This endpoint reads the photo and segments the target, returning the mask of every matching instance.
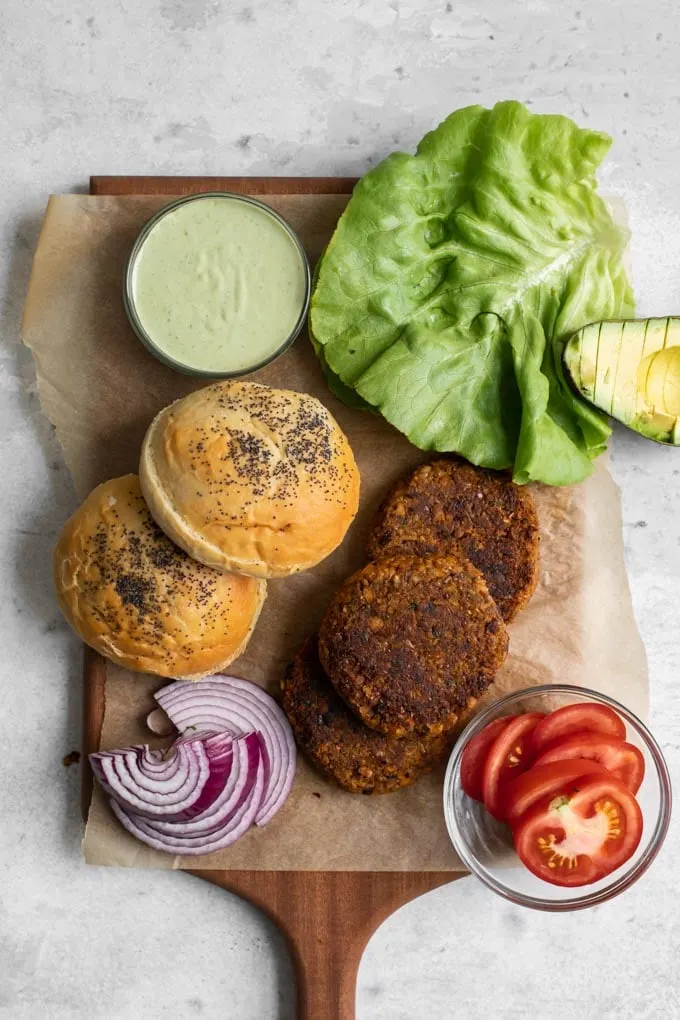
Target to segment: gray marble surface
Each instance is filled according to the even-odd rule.
[[[456,106],[513,97],[611,132],[617,141],[601,177],[606,190],[626,198],[632,226],[635,275],[640,313],[680,312],[680,90],[677,61],[680,27],[675,0],[471,0],[467,3],[421,0],[114,0],[106,5],[76,0],[4,0],[0,6],[0,167],[1,420],[0,425],[0,561],[3,572],[0,743],[0,1017],[4,1020],[132,1020],[161,1017],[243,1020],[282,1020],[293,1016],[291,971],[281,940],[264,919],[244,903],[187,876],[86,869],[79,855],[78,767],[62,768],[61,758],[79,742],[80,649],[59,618],[50,586],[49,556],[56,532],[76,501],[58,448],[39,410],[30,360],[17,344],[17,329],[35,242],[48,193],[85,189],[88,173],[359,174],[395,147],[412,148],[421,135]],[[396,913],[372,938],[361,965],[357,995],[360,1020],[606,1017],[662,1020],[680,1017],[680,924],[676,896],[679,823],[674,823],[665,849],[650,873],[624,897],[586,914],[545,916],[510,907],[469,879],[433,893]],[[652,723],[676,776],[680,767],[680,689],[677,685],[680,455],[619,432],[614,443],[614,470],[622,488],[626,552],[636,613],[650,656]]]

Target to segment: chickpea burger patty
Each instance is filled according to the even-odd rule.
[[[325,671],[339,694],[368,727],[397,738],[411,733],[438,734],[453,728],[460,714],[489,686],[507,654],[508,634],[480,572],[461,555],[415,556],[395,554],[369,564],[351,576],[335,595],[319,631],[319,656]]]
[[[482,574],[504,620],[509,621],[527,604],[537,584],[539,561],[539,523],[533,498],[526,486],[516,485],[508,474],[478,468],[454,458],[447,458],[425,464],[395,486],[379,508],[367,545],[369,558],[376,560],[397,553],[420,555],[462,551]]]
[[[293,729],[298,747],[316,768],[346,791],[365,794],[390,793],[407,786],[445,760],[450,749],[453,738],[447,735],[391,738],[367,727],[353,714],[335,691],[325,674],[318,658],[317,638],[313,637],[306,641],[289,667],[282,685],[283,705]]]

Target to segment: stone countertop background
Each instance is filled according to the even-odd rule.
[[[394,148],[412,150],[419,138],[455,107],[519,97],[541,112],[561,112],[612,134],[617,141],[602,173],[603,188],[626,199],[633,233],[634,271],[640,314],[680,313],[680,82],[678,67],[680,25],[675,0],[468,0],[335,0],[114,0],[106,5],[78,0],[4,0],[0,7],[1,324],[0,553],[5,588],[0,610],[4,648],[0,685],[0,1018],[6,1020],[132,1020],[170,1015],[183,1019],[288,1020],[293,1016],[292,975],[282,940],[257,912],[234,897],[180,874],[87,869],[80,859],[79,768],[62,768],[62,756],[79,745],[80,647],[62,623],[52,596],[49,565],[52,542],[76,500],[52,432],[39,411],[30,356],[17,344],[18,325],[35,242],[49,192],[86,191],[88,174],[361,174]],[[433,893],[399,911],[373,936],[360,966],[358,1020],[482,1020],[546,1016],[559,1020],[588,1016],[663,1020],[680,1017],[680,921],[674,893],[680,823],[675,821],[664,851],[648,876],[620,899],[584,914],[545,916],[509,906],[470,879]],[[636,614],[647,646],[651,679],[651,722],[676,777],[680,766],[680,690],[677,686],[680,452],[657,447],[621,430],[614,441],[614,470],[623,492],[624,536]]]

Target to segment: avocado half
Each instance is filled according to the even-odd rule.
[[[571,336],[566,345],[563,358],[566,369],[575,387],[587,401],[641,435],[668,445],[680,446],[680,318],[667,317],[641,320],[615,320],[589,324]]]

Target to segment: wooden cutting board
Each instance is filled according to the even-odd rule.
[[[356,975],[363,950],[371,934],[394,910],[421,894],[459,878],[460,874],[444,872],[376,872],[201,871],[190,873],[237,894],[259,907],[282,931],[288,943],[296,969],[299,1020],[354,1020]],[[278,194],[349,194],[356,182],[355,178],[97,177],[90,178],[91,195],[180,195],[214,191],[231,191],[255,195]],[[92,792],[92,779],[86,755],[98,749],[104,710],[106,660],[88,648],[84,660],[84,725],[83,812],[86,817]]]

